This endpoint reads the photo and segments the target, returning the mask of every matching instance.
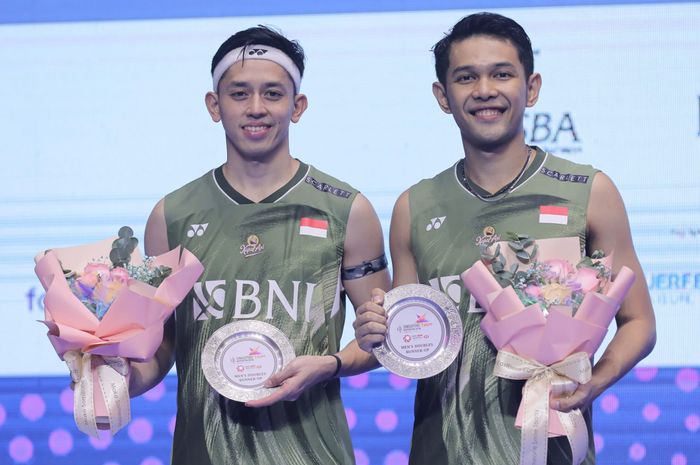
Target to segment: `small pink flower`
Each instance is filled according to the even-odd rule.
[[[79,277],[78,280],[81,284],[90,288],[94,288],[97,284],[98,280],[98,278],[97,274],[89,273],[91,274],[85,274]]]
[[[531,297],[536,299],[540,297],[542,293],[541,289],[539,286],[533,285],[528,285],[524,290],[525,294]]]
[[[582,267],[576,273],[573,277],[573,281],[577,283],[581,286],[581,290],[585,293],[592,291],[598,291],[600,286],[600,281],[598,277],[598,271],[592,268]]]
[[[126,269],[122,267],[116,267],[111,270],[110,275],[111,279],[120,283],[124,284],[128,281],[129,277],[128,273]]]
[[[85,266],[84,273],[87,274],[95,274],[101,276],[105,274],[109,274],[110,270],[109,266],[107,264],[99,263],[89,263]]]

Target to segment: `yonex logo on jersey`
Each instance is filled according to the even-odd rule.
[[[194,292],[193,301],[193,316],[195,320],[222,319],[226,293],[226,280],[213,280],[209,281],[197,282],[193,287]]]
[[[199,237],[203,236],[208,226],[208,223],[204,224],[192,224],[187,232],[187,236],[191,238],[195,237],[195,236]]]
[[[436,230],[440,228],[446,219],[446,216],[442,216],[444,217],[439,217],[431,218],[429,223],[426,227],[426,231]]]
[[[248,51],[248,55],[254,55],[261,56],[265,54],[269,50],[265,49],[251,49]]]

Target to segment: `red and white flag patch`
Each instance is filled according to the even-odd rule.
[[[543,205],[539,207],[539,223],[557,224],[564,225],[568,225],[568,207],[556,206],[547,206]]]
[[[306,235],[323,238],[327,238],[328,228],[328,221],[324,220],[315,219],[307,217],[300,218],[299,235]]]

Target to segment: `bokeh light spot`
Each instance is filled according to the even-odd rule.
[[[128,429],[128,434],[132,441],[138,444],[142,444],[150,441],[152,437],[153,433],[153,428],[150,421],[143,418],[133,419]]]
[[[49,448],[54,455],[61,456],[67,455],[73,448],[73,438],[71,434],[67,431],[63,429],[58,429],[51,432],[49,436]]]
[[[20,412],[25,418],[31,421],[35,421],[41,418],[44,414],[46,409],[46,405],[42,397],[37,394],[27,394],[22,399],[20,403]]]
[[[383,409],[376,413],[375,419],[375,423],[380,431],[385,432],[389,432],[393,431],[396,427],[398,423],[398,417],[395,411],[391,410]]]

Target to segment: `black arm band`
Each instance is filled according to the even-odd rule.
[[[372,260],[363,262],[359,265],[341,269],[341,276],[343,280],[349,280],[361,278],[365,276],[382,270],[387,268],[388,262],[385,254],[382,255]]]
[[[330,379],[336,378],[340,372],[340,371],[342,367],[342,362],[340,358],[340,357],[335,354],[327,354],[330,356],[336,359],[336,368]]]

